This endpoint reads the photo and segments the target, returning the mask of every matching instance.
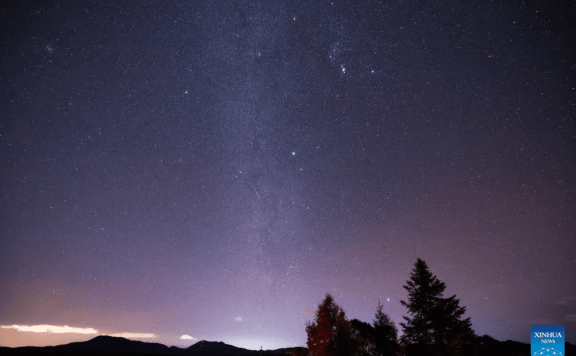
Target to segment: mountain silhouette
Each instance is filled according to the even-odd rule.
[[[125,354],[129,353],[138,354],[169,355],[174,355],[179,353],[181,349],[177,348],[170,348],[162,344],[156,343],[151,343],[126,339],[121,337],[103,336],[99,336],[85,342],[78,342],[54,347],[60,353],[81,353],[116,354],[120,353]]]
[[[226,344],[222,342],[218,342],[206,341],[202,340],[192,345],[186,349],[186,355],[205,356],[212,356],[216,355],[221,356],[251,356],[254,352],[258,353],[259,352],[240,348]]]
[[[103,336],[98,336],[90,340],[83,342],[76,342],[64,345],[41,347],[28,347],[8,348],[4,347],[0,348],[0,354],[5,355],[82,355],[86,356],[95,355],[145,355],[174,356],[183,355],[184,350],[176,347],[169,347],[162,344],[130,340],[121,337]]]
[[[113,356],[125,355],[130,356],[287,356],[306,355],[307,349],[302,347],[255,351],[236,347],[222,342],[200,341],[187,348],[169,347],[163,344],[129,340],[121,337],[99,336],[84,342],[77,342],[58,346],[36,347],[20,347],[16,348],[0,347],[0,356],[31,356],[35,355],[44,356],[51,355],[55,356],[64,355],[71,355],[94,356],[100,355]],[[529,355],[531,345],[513,341],[499,341],[487,335],[479,338],[480,345],[477,351],[479,356],[498,356]],[[566,342],[565,347],[566,354],[576,354],[576,346]]]
[[[286,356],[288,351],[295,349],[296,348],[283,348],[275,350],[267,350],[257,351],[240,348],[220,342],[204,341],[199,341],[185,350],[185,354],[188,356]]]
[[[204,341],[200,341],[187,348],[169,347],[163,344],[129,340],[121,337],[103,336],[98,336],[90,340],[83,342],[76,342],[64,345],[40,347],[20,347],[16,348],[0,347],[0,355],[5,356],[57,355],[80,355],[87,356],[104,355],[109,356],[122,355],[139,356],[137,355],[158,356],[286,356],[288,349],[268,350],[257,351],[240,348],[220,342]]]

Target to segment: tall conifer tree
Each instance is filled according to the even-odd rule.
[[[377,310],[375,315],[375,319],[373,323],[375,346],[375,356],[388,356],[394,355],[398,352],[397,329],[393,322],[386,313],[383,312],[383,305],[378,301]]]
[[[459,301],[455,295],[445,299],[442,294],[447,286],[431,273],[426,263],[419,258],[415,264],[409,280],[404,287],[408,292],[408,301],[401,301],[402,305],[408,308],[408,316],[403,317],[405,322],[400,324],[403,328],[404,333],[401,340],[405,346],[417,344],[422,346],[427,345],[438,354],[451,355],[458,355],[463,353],[463,346],[473,340],[475,335],[471,327],[470,318],[461,319],[467,308],[459,306]]]
[[[357,354],[357,346],[353,338],[350,323],[346,318],[344,311],[335,303],[333,297],[328,293],[324,300],[318,307],[315,321],[306,324],[308,356],[347,356]]]

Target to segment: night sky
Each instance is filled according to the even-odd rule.
[[[0,17],[0,346],[59,344],[109,334],[184,347],[205,338],[255,350],[306,345],[305,326],[328,291],[349,317],[372,322],[379,299],[395,323],[408,313],[399,301],[408,297],[403,287],[419,256],[447,287],[446,296],[457,294],[477,334],[528,342],[533,324],[548,323],[564,325],[568,342],[576,342],[576,58],[575,5],[570,1],[364,1],[107,1],[2,1]]]

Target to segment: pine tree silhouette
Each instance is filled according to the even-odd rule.
[[[459,301],[455,295],[448,298],[443,298],[443,292],[447,286],[431,273],[426,263],[418,258],[414,266],[410,279],[404,287],[408,292],[408,301],[401,301],[402,305],[408,308],[408,316],[404,316],[405,323],[400,323],[404,332],[401,341],[408,349],[418,350],[418,354],[430,353],[442,355],[463,355],[465,345],[473,341],[475,334],[471,327],[470,318],[461,319],[467,308],[459,306]]]
[[[349,321],[347,320],[344,312],[334,301],[333,297],[328,293],[324,300],[318,307],[316,314],[316,320],[306,324],[308,356],[349,356],[357,353],[356,348],[355,341],[352,337],[352,332]]]
[[[383,306],[379,300],[375,317],[373,324],[375,345],[375,356],[385,356],[394,355],[398,352],[397,329],[393,322],[390,319],[388,315],[383,312]]]

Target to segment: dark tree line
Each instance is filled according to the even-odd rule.
[[[408,310],[408,316],[404,316],[404,322],[400,323],[404,333],[399,339],[396,325],[383,310],[382,303],[378,303],[374,320],[371,324],[356,319],[349,321],[341,307],[336,304],[329,293],[318,307],[313,321],[306,324],[308,356],[378,356],[401,355],[461,355],[473,353],[472,345],[476,337],[471,327],[470,318],[462,319],[466,310],[455,296],[444,298],[443,293],[447,286],[431,273],[423,260],[417,259],[409,279],[404,286],[408,293],[407,301],[400,301]]]

